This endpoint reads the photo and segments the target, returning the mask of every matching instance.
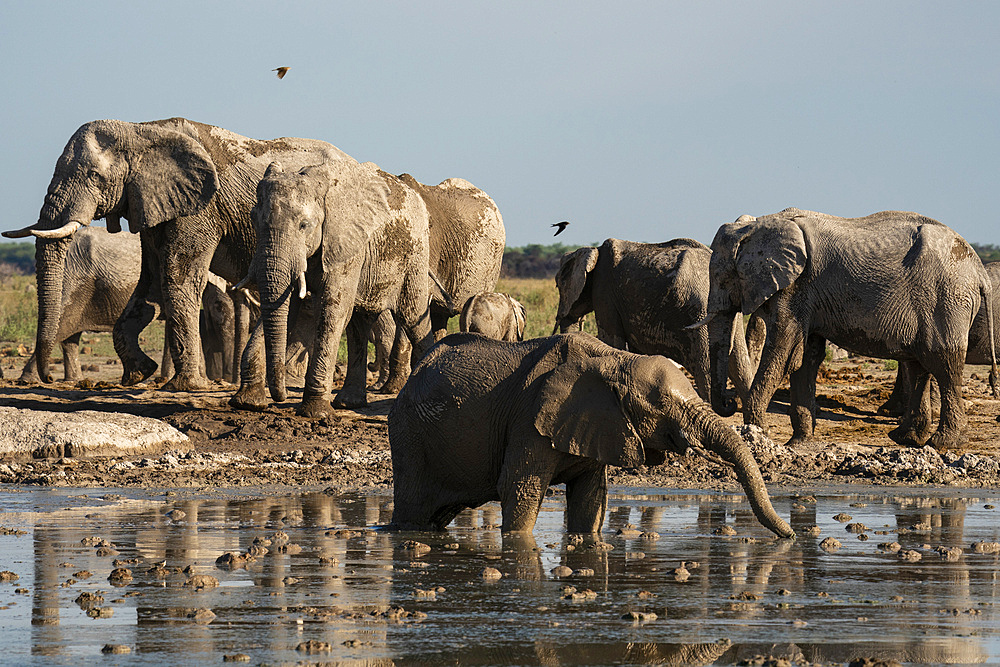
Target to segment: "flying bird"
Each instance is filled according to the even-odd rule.
[[[554,223],[550,226],[558,228],[554,235],[554,236],[558,236],[562,232],[563,232],[570,223],[567,221],[560,221],[562,222]]]
[[[280,80],[284,77],[290,68],[289,66],[280,67],[270,70],[277,72],[277,76]]]

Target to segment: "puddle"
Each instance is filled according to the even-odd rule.
[[[974,553],[972,543],[1000,540],[996,498],[963,490],[885,490],[817,493],[815,500],[779,495],[774,504],[800,536],[793,541],[775,539],[755,522],[742,495],[631,489],[612,494],[602,544],[575,541],[562,530],[563,496],[547,498],[533,537],[500,536],[498,505],[463,513],[447,532],[394,534],[369,530],[391,519],[391,495],[305,493],[279,497],[215,494],[80,490],[0,488],[0,526],[26,534],[0,534],[0,569],[16,573],[17,581],[0,583],[0,663],[45,664],[105,663],[203,665],[244,653],[252,664],[312,662],[360,665],[437,663],[490,664],[737,664],[761,654],[838,664],[865,657],[909,663],[975,664],[1000,662],[998,553]],[[226,552],[242,554],[262,545],[269,551],[235,569],[215,565]],[[128,647],[129,655],[101,655],[106,644]],[[133,578],[109,581],[117,561]],[[429,545],[430,551],[407,548],[409,539]],[[487,567],[500,571],[500,579],[483,578]],[[901,548],[897,554],[879,546],[895,542]],[[908,551],[920,556],[916,562],[899,557]]]

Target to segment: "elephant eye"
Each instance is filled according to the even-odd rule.
[[[104,178],[97,170],[92,169],[88,171],[88,178],[91,182],[98,183],[103,182]]]
[[[302,220],[299,225],[299,227],[300,231],[304,231],[311,227],[312,225],[311,221],[309,220]]]

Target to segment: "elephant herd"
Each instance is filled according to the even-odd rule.
[[[962,373],[966,360],[995,365],[992,279],[969,245],[949,227],[913,213],[885,212],[852,220],[796,209],[721,225],[710,248],[688,238],[650,245],[614,239],[564,255],[556,280],[561,298],[554,328],[564,334],[524,341],[525,309],[513,298],[495,292],[505,243],[504,223],[492,198],[465,180],[452,178],[432,187],[354,159],[327,142],[290,138],[261,141],[181,118],[150,122],[94,121],[79,127],[59,157],[37,223],[4,236],[35,237],[39,312],[35,351],[21,379],[48,381],[51,350],[62,343],[68,380],[80,330],[111,330],[126,386],[148,379],[158,367],[139,347],[139,334],[157,315],[165,319],[164,390],[206,389],[210,375],[239,383],[230,405],[256,411],[287,398],[286,363],[293,338],[309,351],[299,415],[316,418],[330,410],[329,393],[340,337],[347,335],[348,369],[332,405],[347,408],[366,405],[369,337],[375,341],[380,391],[399,394],[388,417],[396,496],[393,524],[400,528],[443,528],[463,509],[496,500],[503,506],[503,530],[531,531],[549,484],[566,483],[567,527],[574,532],[598,532],[603,522],[607,497],[606,466],[656,465],[667,451],[710,451],[731,464],[763,526],[785,538],[793,532],[772,508],[761,474],[746,443],[721,419],[737,409],[727,383],[732,380],[747,423],[759,425],[778,384],[789,377],[793,443],[812,437],[816,418],[816,374],[828,341],[864,355],[900,360],[901,369],[892,407],[902,416],[891,436],[900,443],[948,448],[963,443]],[[600,340],[567,330],[590,310],[595,313]],[[940,423],[931,433],[930,379],[940,388]],[[462,333],[445,338],[447,319],[459,314]],[[106,218],[108,234],[87,226]],[[137,239],[120,231],[123,216]]]

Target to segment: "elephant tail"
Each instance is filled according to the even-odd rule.
[[[428,275],[431,280],[431,286],[430,293],[431,301],[442,306],[452,313],[458,313],[461,309],[455,305],[454,301],[448,291],[444,286],[434,271],[429,270]]]
[[[989,376],[989,385],[994,398],[1000,398],[1000,387],[998,387],[998,369],[996,359],[996,346],[994,334],[994,320],[992,295],[993,289],[992,282],[987,274],[985,282],[981,282],[980,290],[986,306],[990,346],[991,370]]]

